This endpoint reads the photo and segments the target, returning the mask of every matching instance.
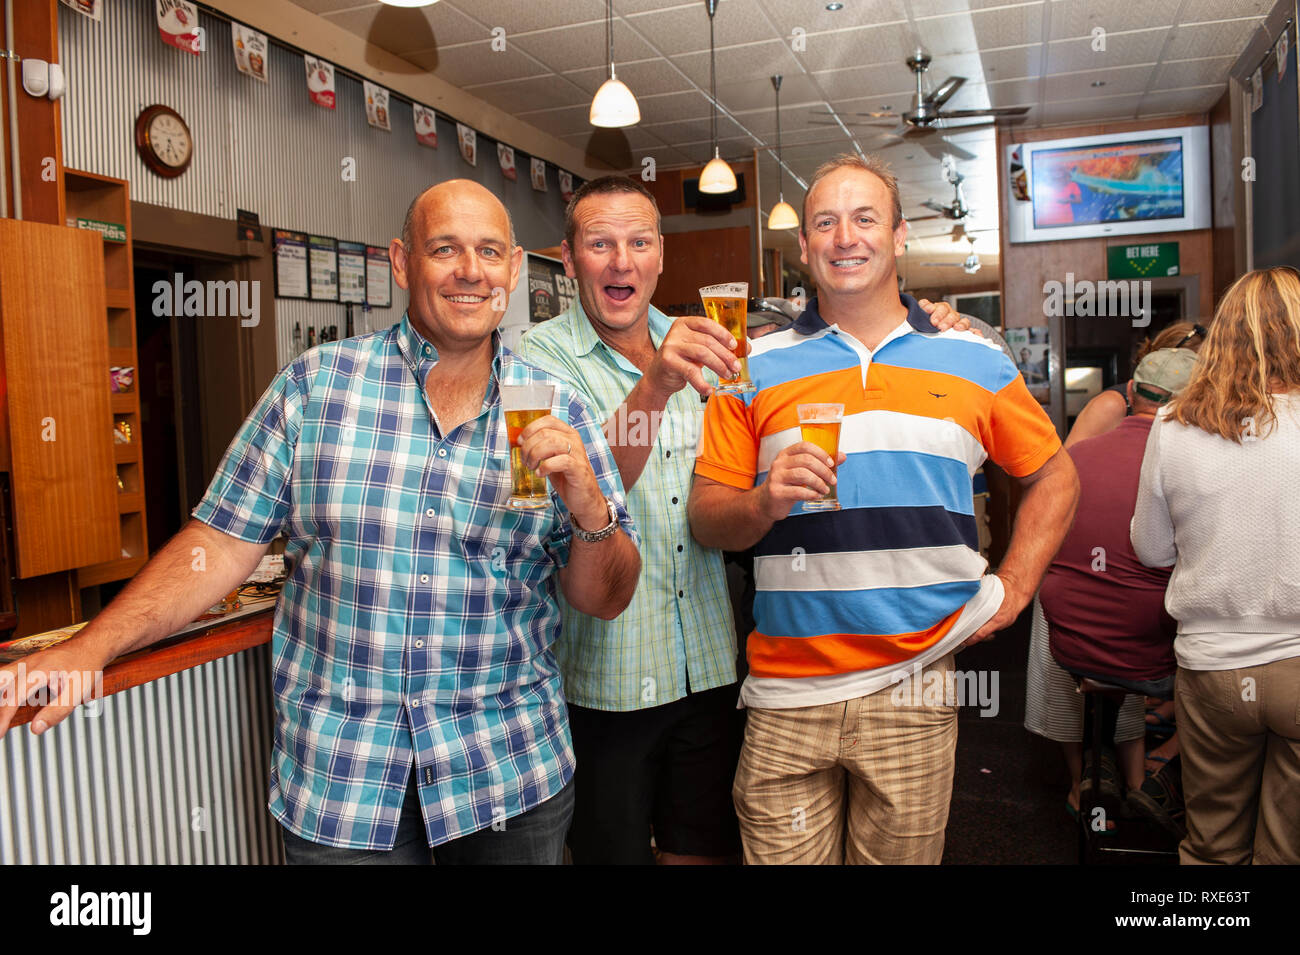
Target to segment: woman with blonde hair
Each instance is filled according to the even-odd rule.
[[[1176,695],[1188,834],[1179,847],[1182,863],[1300,863],[1300,584],[1300,383],[1300,273],[1287,266],[1244,274],[1223,296],[1191,382],[1155,419],[1145,452],[1130,538],[1137,556],[1147,566],[1173,566],[1165,607],[1178,622]]]

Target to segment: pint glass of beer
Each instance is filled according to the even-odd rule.
[[[735,377],[721,380],[714,392],[722,394],[741,394],[755,391],[754,386],[749,377],[747,362],[747,320],[748,282],[724,284],[701,288],[700,293],[707,316],[721,325],[737,341],[733,353],[740,364],[740,372]]]
[[[837,455],[844,405],[832,403],[813,403],[797,405],[802,440],[813,444],[826,453],[834,461]],[[840,510],[836,485],[831,485],[829,492],[821,498],[803,502],[804,511]]]
[[[535,471],[524,466],[522,450],[518,445],[520,433],[531,423],[551,413],[554,389],[551,384],[500,385],[502,406],[506,420],[509,444],[512,481],[512,494],[509,500],[509,507],[522,510],[549,507],[551,502],[546,479]]]

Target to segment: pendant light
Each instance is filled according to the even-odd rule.
[[[403,8],[415,8],[419,7],[430,6],[439,1],[437,0],[380,0],[381,3],[386,5]]]
[[[589,121],[592,126],[608,128],[628,127],[639,123],[641,118],[638,104],[630,90],[624,83],[616,78],[613,55],[613,21],[612,0],[607,0],[607,44],[609,71],[608,79],[599,88],[590,106]]]
[[[783,170],[780,125],[779,93],[782,81],[782,75],[775,75],[770,78],[776,94],[776,118],[779,200],[770,213],[768,224],[768,230],[783,230],[799,228],[798,216],[793,207],[783,199]]]
[[[714,156],[703,169],[699,181],[698,188],[701,193],[722,194],[733,192],[737,189],[737,183],[734,173],[728,164],[721,159],[717,137],[717,112],[714,19],[717,10],[718,0],[705,0],[710,22],[710,69],[712,112],[711,142],[714,148]]]

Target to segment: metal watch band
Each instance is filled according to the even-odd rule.
[[[601,541],[613,535],[618,527],[618,519],[617,510],[613,501],[607,497],[606,501],[611,521],[602,529],[592,532],[585,531],[577,525],[576,521],[572,521],[572,529],[575,536],[584,542],[593,543]]]

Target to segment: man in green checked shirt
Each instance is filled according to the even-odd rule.
[[[728,332],[703,316],[673,320],[649,304],[664,266],[660,216],[653,196],[634,179],[614,175],[587,182],[567,206],[562,256],[568,277],[578,280],[579,298],[568,311],[526,333],[517,351],[521,358],[567,382],[585,396],[602,421],[627,493],[627,507],[641,532],[642,567],[635,596],[623,614],[610,622],[583,615],[565,604],[563,631],[556,648],[563,675],[577,763],[574,818],[568,841],[576,864],[652,864],[651,833],[664,863],[728,862],[739,856],[740,844],[731,791],[743,729],[737,702],[736,639],[721,551],[699,547],[689,531],[686,510],[703,412],[699,396],[712,394],[702,368],[729,378],[737,369]]]

